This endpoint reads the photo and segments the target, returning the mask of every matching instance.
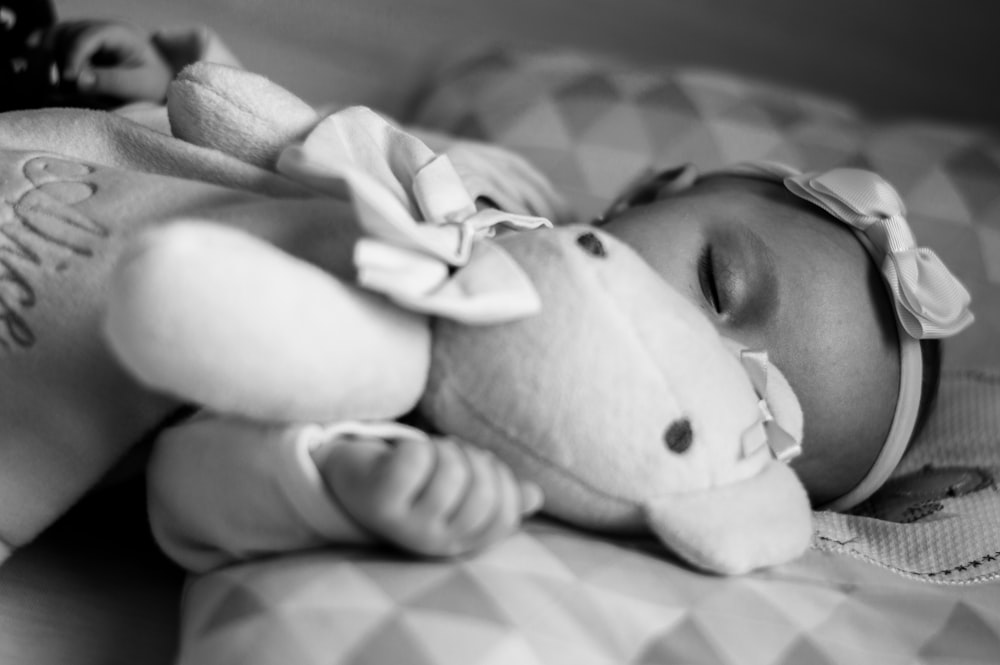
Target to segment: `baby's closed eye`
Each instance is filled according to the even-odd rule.
[[[778,304],[778,279],[771,251],[751,229],[740,224],[729,228],[716,230],[709,233],[709,239],[699,256],[697,266],[698,280],[703,296],[710,308],[717,313],[721,322],[731,328],[762,323],[772,315]]]

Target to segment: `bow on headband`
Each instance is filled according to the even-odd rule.
[[[758,421],[744,432],[741,451],[744,457],[749,457],[766,444],[769,448],[772,456],[779,461],[788,463],[802,453],[802,431],[801,414],[798,422],[789,422],[792,413],[783,413],[783,400],[794,402],[794,397],[786,381],[779,377],[776,368],[771,367],[767,351],[740,349],[740,360],[759,398],[758,407],[760,413]]]
[[[530,279],[505,252],[476,240],[492,236],[499,225],[528,230],[552,224],[545,219],[488,209],[480,211],[447,156],[436,154],[417,138],[393,126],[366,107],[351,107],[324,118],[300,144],[284,149],[277,163],[278,171],[325,194],[340,198],[350,196],[364,237],[355,245],[354,260],[360,285],[384,294],[413,311],[453,318],[467,323],[497,323],[536,313],[541,305]],[[490,270],[475,273],[491,275],[489,280],[467,278],[462,271],[453,272],[451,268],[465,266],[470,261],[484,262]]]
[[[905,331],[915,339],[943,338],[956,334],[971,324],[975,319],[969,308],[971,299],[968,292],[930,248],[918,247],[905,217],[905,205],[894,188],[877,174],[866,170],[850,168],[839,168],[823,172],[802,173],[783,164],[764,162],[740,164],[725,172],[771,177],[782,180],[788,190],[797,196],[820,207],[858,232],[860,237],[874,249],[875,257],[881,257],[881,271],[892,294],[897,316]]]

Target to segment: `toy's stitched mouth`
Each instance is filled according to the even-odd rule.
[[[456,400],[464,406],[467,412],[471,414],[477,421],[491,431],[498,434],[506,441],[513,444],[523,453],[542,464],[546,468],[562,478],[620,506],[634,508],[640,507],[636,502],[608,493],[604,490],[568,473],[565,469],[540,454],[531,446],[525,445],[507,429],[495,423],[489,419],[462,393],[455,391],[448,385],[447,390],[447,398]]]

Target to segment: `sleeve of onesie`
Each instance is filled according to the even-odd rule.
[[[305,549],[333,543],[367,543],[373,540],[346,515],[326,487],[311,454],[314,447],[331,441],[330,429],[315,425],[271,425],[236,419],[200,416],[161,434],[149,463],[149,514],[154,535],[165,553],[188,570],[202,572],[230,562],[277,552]]]

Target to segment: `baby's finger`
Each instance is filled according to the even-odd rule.
[[[471,465],[468,457],[459,444],[448,438],[439,438],[434,440],[436,455],[436,464],[432,473],[423,487],[413,501],[413,512],[424,519],[446,521],[466,493],[471,479]]]
[[[171,76],[169,69],[157,62],[151,62],[141,67],[95,68],[83,68],[77,79],[79,89],[121,99],[136,100],[161,101],[165,95]]]
[[[488,529],[499,513],[501,504],[504,500],[519,501],[514,486],[505,487],[495,457],[486,451],[470,448],[465,450],[469,463],[469,478],[465,494],[446,518],[449,530],[462,540],[473,537]]]
[[[127,29],[117,24],[104,24],[84,21],[61,26],[56,41],[56,48],[58,53],[64,79],[74,80],[89,66],[98,53],[114,53],[124,48],[120,45],[127,40],[135,41],[130,33],[126,37]]]
[[[428,439],[402,439],[395,442],[390,452],[381,462],[379,466],[369,479],[372,491],[385,497],[394,510],[408,510],[421,494],[436,471],[438,453],[436,444]]]
[[[507,465],[493,458],[490,465],[494,480],[494,494],[490,519],[483,521],[476,530],[466,534],[465,540],[469,549],[479,549],[498,541],[512,533],[519,525],[522,513],[519,483],[515,478]]]
[[[316,447],[311,453],[317,465],[331,487],[343,488],[355,494],[367,492],[372,484],[371,480],[391,450],[388,444],[380,439],[352,438]]]
[[[529,481],[519,481],[519,487],[520,511],[523,516],[529,516],[539,511],[542,507],[544,503],[544,495],[540,486],[533,482]]]

